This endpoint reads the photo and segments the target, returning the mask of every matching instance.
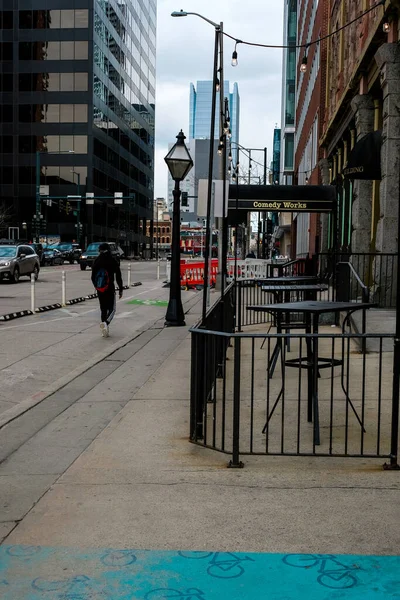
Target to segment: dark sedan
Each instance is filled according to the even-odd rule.
[[[64,257],[62,253],[58,250],[54,248],[46,248],[43,253],[43,264],[52,266],[55,265],[62,265],[64,262]]]

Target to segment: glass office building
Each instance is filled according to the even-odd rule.
[[[282,131],[280,181],[283,184],[293,184],[294,161],[295,147],[294,149],[295,132],[296,90],[296,69],[297,51],[296,47],[297,31],[297,0],[285,0],[284,11],[284,28],[283,45],[288,47],[284,49],[283,60],[282,103]]]
[[[212,95],[212,81],[197,81],[196,87],[191,82],[190,87],[189,139],[210,139]],[[224,81],[224,92],[229,101],[229,111],[231,119],[232,147],[232,151],[234,163],[236,163],[237,147],[237,143],[239,143],[239,124],[240,100],[237,83],[234,83],[232,92],[230,92],[230,86],[229,81]],[[214,136],[218,140],[219,136],[219,119],[216,117]],[[219,101],[219,97],[217,94],[216,115],[220,115]]]
[[[152,218],[154,145],[156,9],[156,0],[130,0],[125,2],[99,0],[2,0],[0,15],[0,195],[3,201],[12,207],[11,225],[20,228],[19,237],[33,237],[35,208],[36,161],[39,151],[40,169],[40,184],[49,186],[50,197],[65,199],[69,195],[83,195],[92,191],[97,198],[94,207],[87,210],[83,201],[79,217],[83,225],[82,235],[77,234],[78,201],[41,202],[42,234],[58,235],[65,240],[80,239],[81,243],[99,239],[118,239],[137,254],[147,243],[145,221]],[[122,206],[114,206],[113,192],[122,192],[127,199]]]

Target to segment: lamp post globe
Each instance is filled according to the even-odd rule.
[[[172,178],[175,182],[173,193],[173,209],[172,232],[170,294],[165,323],[166,326],[185,326],[184,313],[181,300],[180,269],[180,195],[181,197],[180,183],[187,175],[193,166],[193,161],[187,148],[184,141],[185,139],[182,129],[177,136],[177,141],[165,157],[164,159],[167,165]]]

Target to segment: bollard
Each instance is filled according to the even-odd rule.
[[[62,297],[61,302],[62,306],[66,306],[66,273],[63,269],[62,274]]]
[[[157,265],[157,280],[161,279],[160,278],[160,261],[158,258]]]
[[[131,283],[131,263],[129,263],[128,266],[128,273],[127,284],[130,289]]]
[[[35,274],[33,273],[31,273],[31,310],[34,314],[35,312]]]

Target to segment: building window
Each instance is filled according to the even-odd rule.
[[[1,11],[0,14],[0,29],[12,29],[13,27],[13,11]]]
[[[19,11],[19,29],[54,29],[67,28],[71,29],[76,28],[88,28],[88,9],[82,9],[74,10],[66,9],[64,10],[23,10]]]

